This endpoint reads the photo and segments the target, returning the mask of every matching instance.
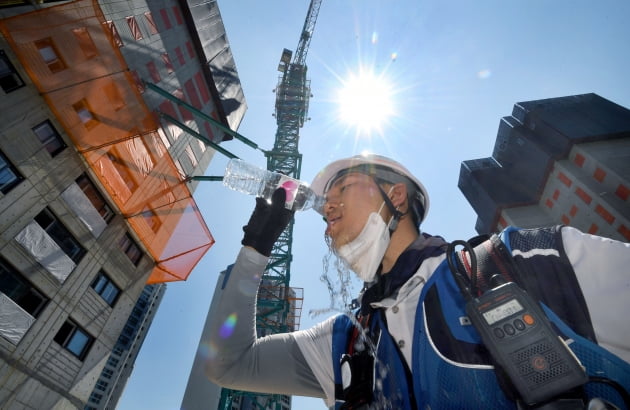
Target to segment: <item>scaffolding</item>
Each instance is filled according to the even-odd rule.
[[[166,138],[161,131],[159,121],[147,107],[140,93],[142,85],[132,74],[118,48],[117,34],[113,25],[106,20],[96,0],[79,0],[0,20],[0,29],[36,87],[59,121],[90,169],[91,174],[98,180],[155,263],[147,283],[185,280],[202,257],[213,244],[214,240],[189,190],[186,177],[168,152]]]

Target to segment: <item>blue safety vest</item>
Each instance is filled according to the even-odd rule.
[[[389,333],[381,310],[375,311],[369,325],[373,333],[379,335],[375,343],[373,408],[384,409],[505,409],[516,408],[516,403],[508,399],[498,384],[494,369],[488,362],[465,363],[446,357],[434,341],[445,339],[440,335],[431,333],[425,319],[425,303],[430,292],[438,295],[438,305],[446,325],[437,332],[448,332],[448,339],[456,341],[449,349],[465,348],[471,351],[479,350],[481,339],[472,325],[462,325],[460,319],[466,316],[463,299],[445,260],[442,262],[424,286],[420,296],[415,318],[412,353],[411,376],[401,352]],[[589,376],[604,376],[615,381],[628,390],[630,386],[630,365],[593,342],[575,332],[549,308],[542,303],[543,310],[549,319],[558,329],[563,338],[574,340],[569,346],[585,367]],[[354,328],[353,320],[341,314],[334,323],[332,354],[335,382],[338,390],[342,382],[341,358],[348,350]],[[585,390],[589,398],[598,397],[607,400],[621,408],[625,408],[621,397],[612,387],[601,383],[587,383]],[[513,228],[504,232],[502,239],[511,252],[511,246],[519,243],[518,238],[510,243],[510,233],[516,232]],[[531,230],[525,233],[531,236]]]

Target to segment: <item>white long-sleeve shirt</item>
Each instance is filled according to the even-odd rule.
[[[260,392],[310,396],[324,398],[328,406],[334,405],[334,378],[332,358],[333,317],[308,329],[286,334],[278,334],[256,339],[255,322],[256,292],[268,259],[249,248],[242,248],[213,314],[213,330],[209,344],[214,349],[206,368],[211,381],[229,388]],[[630,244],[583,233],[573,228],[563,227],[562,234],[564,249],[573,268],[587,305],[599,345],[630,363],[630,324],[625,312],[630,312]],[[411,364],[412,335],[419,296],[424,285],[444,258],[443,254],[424,260],[417,271],[393,296],[374,303],[373,307],[382,308],[385,312],[389,332],[398,343],[406,362]],[[221,330],[229,319],[234,326],[229,335]]]

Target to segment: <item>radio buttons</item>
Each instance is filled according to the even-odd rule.
[[[521,331],[525,329],[525,324],[519,319],[515,319],[513,323],[515,328],[520,331]]]
[[[533,325],[535,321],[533,317],[529,314],[525,314],[524,316],[523,314],[523,321],[528,325]]]
[[[494,331],[495,336],[500,339],[504,337],[505,335],[502,329],[500,328],[495,328]]]
[[[511,336],[515,334],[515,330],[513,326],[510,324],[505,324],[503,327],[503,329],[507,335]]]

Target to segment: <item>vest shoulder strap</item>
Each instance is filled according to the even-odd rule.
[[[595,333],[585,300],[573,269],[567,257],[562,243],[561,226],[518,230],[514,229],[504,232],[502,241],[500,236],[495,234],[474,248],[477,259],[479,280],[495,273],[501,274],[506,280],[515,282],[536,300],[543,303],[553,311],[569,326],[582,336],[596,343]]]

